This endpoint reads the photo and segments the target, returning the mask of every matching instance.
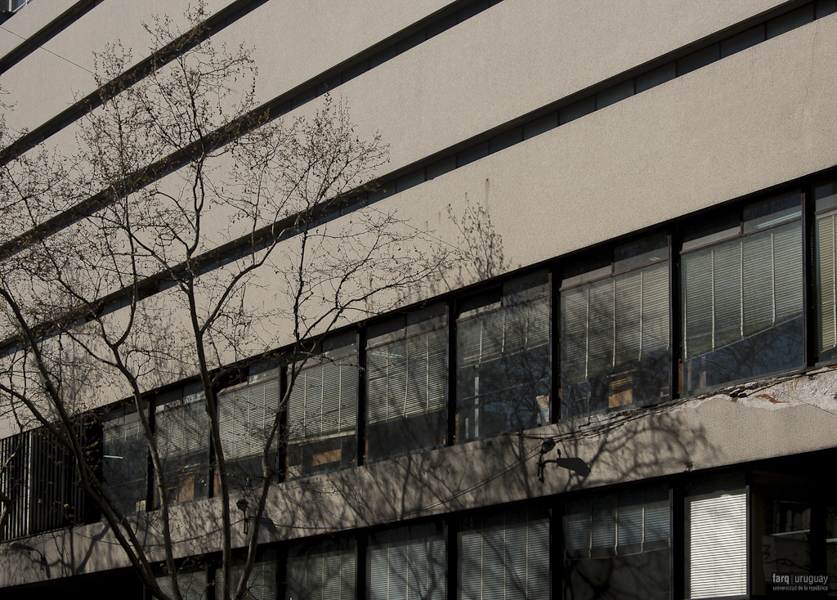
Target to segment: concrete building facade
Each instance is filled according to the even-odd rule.
[[[347,102],[361,139],[380,131],[391,153],[366,201],[415,225],[483,260],[441,274],[442,285],[421,292],[397,310],[343,324],[321,346],[327,359],[302,371],[286,410],[280,477],[270,494],[251,594],[253,598],[470,600],[496,598],[757,598],[790,593],[787,586],[822,587],[803,594],[837,596],[837,499],[827,477],[837,456],[837,120],[837,0],[644,1],[466,0],[309,0],[213,0],[207,3],[209,34],[219,43],[252,45],[259,70],[257,101],[288,118],[312,113],[328,93]],[[140,64],[147,44],[141,23],[159,13],[178,19],[187,3],[72,0],[11,2],[0,35],[0,86],[16,104],[5,123],[24,140],[70,145],[96,91],[91,52],[119,40]],[[0,586],[3,599],[76,590],[93,597],[146,595],[109,530],[74,487],[71,469],[39,465],[38,456],[55,456],[35,430],[23,431],[4,413],[0,458],[27,475],[0,542]],[[171,443],[176,551],[191,598],[215,597],[219,509],[209,468],[212,446],[195,408],[194,376],[161,377],[158,388],[147,390],[158,433]],[[122,509],[153,524],[144,530],[152,556],[161,556],[146,456],[135,453],[137,417],[121,409],[122,391],[96,391],[102,456],[123,458],[101,468]],[[263,416],[277,407],[286,379],[281,361],[252,369],[218,397],[237,440],[235,397]],[[264,277],[258,298],[270,301],[280,283]],[[279,323],[276,338],[291,343],[291,326]],[[73,516],[50,510],[50,503],[78,507]],[[256,454],[242,445],[236,457],[244,464]],[[0,474],[0,492],[20,484]],[[462,216],[481,233],[469,239]],[[12,451],[24,438],[27,454]]]

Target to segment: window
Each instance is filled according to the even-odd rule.
[[[562,418],[573,418],[623,407],[654,403],[668,398],[670,373],[668,248],[666,236],[658,235],[631,244],[618,247],[595,264],[586,266],[585,272],[563,279],[560,298],[561,320],[561,358]]]
[[[12,510],[2,532],[4,540],[21,537],[93,520],[96,516],[78,484],[74,458],[54,437],[42,430],[33,430],[0,440],[0,488],[13,502]],[[87,444],[86,429],[79,424],[77,433],[82,444]]]
[[[683,371],[683,390],[689,392],[729,382],[794,368],[803,365],[803,242],[800,193],[793,193],[744,206],[743,214],[711,221],[685,238],[682,251]]]
[[[445,546],[441,522],[429,525],[405,527],[371,535],[368,548],[367,575],[369,600],[445,600]]]
[[[180,502],[207,497],[209,488],[209,419],[204,406],[204,395],[201,383],[196,383],[160,396],[156,412],[156,433],[157,445],[162,465],[165,484],[170,502]]]
[[[816,280],[818,304],[818,339],[819,361],[837,359],[837,182],[833,181],[814,188],[814,194],[816,213]]]
[[[124,516],[145,509],[148,447],[139,417],[134,407],[120,407],[106,417],[103,424],[103,442],[102,479],[112,499]]]
[[[754,597],[769,595],[791,595],[792,587],[807,581],[811,587],[822,585],[828,588],[830,598],[837,592],[837,563],[837,523],[834,518],[837,502],[829,486],[823,486],[821,465],[833,463],[835,452],[829,449],[824,455],[803,460],[799,455],[787,460],[777,460],[753,470],[749,479],[750,567],[750,594]],[[826,582],[816,578],[826,574],[831,575]]]
[[[743,485],[743,477],[725,476],[705,481],[692,486],[685,501],[686,535],[687,598],[695,599],[745,595],[747,591],[747,561],[746,557],[747,531],[746,521],[747,511],[746,495]]]
[[[550,588],[549,565],[549,521],[546,511],[520,511],[500,513],[484,519],[473,517],[466,519],[459,537],[459,580],[458,599],[463,600],[475,600],[497,598],[508,600],[539,599],[548,597]]]
[[[507,431],[536,427],[550,423],[549,383],[550,379],[549,290],[548,273],[542,272],[506,283],[493,294],[484,294],[466,305],[457,320],[457,393],[456,420],[457,442],[492,436]]]
[[[306,363],[293,384],[288,407],[287,477],[293,477],[353,464],[357,453],[356,431],[358,376],[356,335],[352,333],[324,342],[322,355],[311,359]]]
[[[233,490],[245,488],[254,480],[260,481],[263,477],[262,460],[265,445],[274,423],[279,406],[280,396],[279,369],[272,365],[256,365],[250,369],[250,375],[246,384],[226,390],[218,395],[218,407],[220,435],[224,450],[229,484]],[[272,447],[274,458],[278,455],[280,441],[277,431]],[[274,460],[272,468],[278,466]]]
[[[15,12],[30,2],[32,0],[0,0],[0,7],[2,8],[2,12],[7,14],[11,14]]]
[[[287,581],[285,596],[287,600],[354,600],[356,585],[356,558],[354,540],[350,538],[326,539],[297,545],[289,550],[286,575]]]
[[[252,570],[247,582],[246,590],[243,596],[244,600],[275,600],[277,592],[277,558],[275,550],[267,550],[258,555],[254,562]],[[231,597],[235,597],[235,591],[243,573],[247,555],[243,554],[233,559],[231,567]],[[216,599],[220,597],[223,584],[223,571],[216,567],[215,576]]]
[[[2,539],[12,539],[29,534],[29,520],[28,516],[30,511],[29,494],[30,483],[29,462],[30,445],[29,440],[30,432],[5,438],[0,441],[0,489],[13,503],[9,518],[0,532]]]
[[[565,595],[576,599],[629,597],[634,590],[642,590],[643,598],[670,598],[670,509],[669,492],[667,486],[656,486],[651,488],[628,490],[612,494],[572,500],[567,503],[564,520],[565,556]]]
[[[370,329],[367,344],[367,402],[366,455],[371,460],[399,455],[412,451],[432,448],[444,444],[446,419],[447,343],[446,310],[444,305],[436,305]]]
[[[183,600],[208,600],[210,597],[210,591],[207,581],[207,573],[206,568],[202,565],[186,564],[180,567],[176,576],[177,584],[182,596]],[[168,574],[161,574],[155,578],[162,591],[172,598],[174,598],[174,591]]]

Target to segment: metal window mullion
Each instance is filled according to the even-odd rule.
[[[744,286],[743,247],[744,242],[742,239],[739,243],[739,336],[742,340],[744,337],[744,303],[743,299],[744,291]]]
[[[777,310],[776,287],[776,274],[775,247],[775,230],[771,230],[770,234],[771,238],[771,282],[772,304],[772,326],[776,327],[777,321]],[[742,289],[742,296],[743,294],[743,287]]]
[[[507,308],[502,310],[502,335],[500,347],[500,355],[503,356],[506,351],[506,347],[507,329],[508,331],[507,323],[509,315],[509,308]]]
[[[478,317],[479,329],[479,349],[477,361],[478,366],[482,364],[483,354],[483,348],[484,328],[485,324],[482,317]]]
[[[610,367],[614,369],[616,365],[617,353],[617,330],[620,325],[617,321],[616,298],[616,290],[615,279],[611,279],[610,283],[612,292],[611,296],[612,300],[612,320],[613,324],[612,331],[612,354],[610,363]]]
[[[645,553],[646,531],[646,519],[647,515],[646,510],[646,501],[645,492],[643,492],[643,500],[641,508],[641,530],[640,534],[641,538],[641,545],[640,549],[641,553]]]

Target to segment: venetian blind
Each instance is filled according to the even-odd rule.
[[[743,491],[738,493],[716,494],[708,497],[702,496],[687,498],[688,533],[689,599],[745,595],[747,590],[746,523],[746,495]]]
[[[371,544],[368,551],[369,557],[369,600],[445,600],[445,550],[444,541],[441,535],[434,535],[379,544]]]
[[[837,228],[836,224],[837,213],[817,216],[816,242],[817,262],[817,285],[820,334],[819,339],[819,352],[837,347]]]
[[[288,404],[289,441],[298,441],[354,432],[356,424],[358,371],[353,355],[304,369],[297,377]]]
[[[255,561],[246,585],[246,590],[243,596],[244,600],[275,600],[277,591],[276,579],[277,575],[277,560],[275,551],[268,551]],[[244,572],[245,556],[235,560],[231,566],[231,595],[235,596],[235,591]],[[220,595],[223,584],[223,570],[216,568],[216,598]]]
[[[355,600],[355,549],[333,542],[325,541],[320,543],[312,544],[291,553],[287,562],[287,575],[286,598],[296,600]]]
[[[109,421],[103,426],[103,464],[102,471],[104,482],[111,491],[118,506],[123,512],[134,513],[138,502],[145,499],[145,475],[147,467],[147,445],[141,424],[136,414],[132,414]]]
[[[506,513],[473,525],[459,534],[460,550],[459,599],[464,600],[517,600],[547,598],[549,591],[549,521],[545,514],[537,511],[523,511]]]
[[[609,554],[622,555],[635,553],[658,548],[660,543],[669,540],[670,522],[670,508],[668,490],[665,486],[656,486],[651,488],[621,492],[617,494],[572,500],[567,503],[565,525],[565,548],[571,556],[585,558],[596,557],[598,550],[609,550]]]
[[[165,407],[156,414],[156,437],[159,451],[163,460],[179,463],[183,458],[191,457],[197,454],[208,453],[208,443],[209,419],[204,407],[203,394],[195,396],[190,401]]]
[[[576,382],[596,374],[605,373],[630,361],[637,361],[651,353],[669,348],[668,261],[561,292],[561,336],[562,381]]]
[[[457,339],[458,365],[462,367],[477,365],[506,356],[510,356],[547,345],[549,341],[549,299],[545,296],[533,300],[484,313],[468,316],[458,320]]]
[[[209,597],[206,572],[202,569],[197,571],[181,571],[176,576],[177,584],[182,596],[183,600],[207,600]],[[163,592],[170,597],[174,597],[173,587],[169,575],[161,575],[156,578],[158,584]]]
[[[280,391],[278,376],[243,388],[220,394],[218,400],[220,434],[226,459],[233,460],[253,457],[261,454],[278,410]]]
[[[798,317],[802,314],[803,272],[801,222],[798,221],[691,253],[682,256],[683,287],[684,349],[686,359],[710,352]]]
[[[370,340],[367,356],[369,424],[445,409],[446,371],[446,358],[447,340],[444,328],[431,331],[382,345],[374,346],[374,340]]]

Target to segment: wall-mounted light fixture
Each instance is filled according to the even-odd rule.
[[[249,529],[248,524],[248,520],[247,513],[248,503],[246,499],[242,498],[235,503],[237,507],[243,514],[243,524],[244,522],[243,531],[246,535]]]
[[[538,462],[538,468],[537,477],[540,482],[544,482],[544,476],[545,464],[552,463],[574,472],[581,477],[585,477],[589,475],[591,471],[590,467],[580,458],[561,458],[561,452],[559,448],[557,451],[557,458],[553,459],[546,459],[545,456],[555,448],[557,442],[553,437],[543,439]]]
[[[31,553],[35,553],[38,555],[41,568],[41,571],[47,571],[47,562],[45,557],[42,552],[35,548],[22,543],[18,541],[13,541],[6,547],[10,550],[23,553],[24,552],[29,554],[31,559]],[[47,578],[51,578],[49,572],[47,572]]]

